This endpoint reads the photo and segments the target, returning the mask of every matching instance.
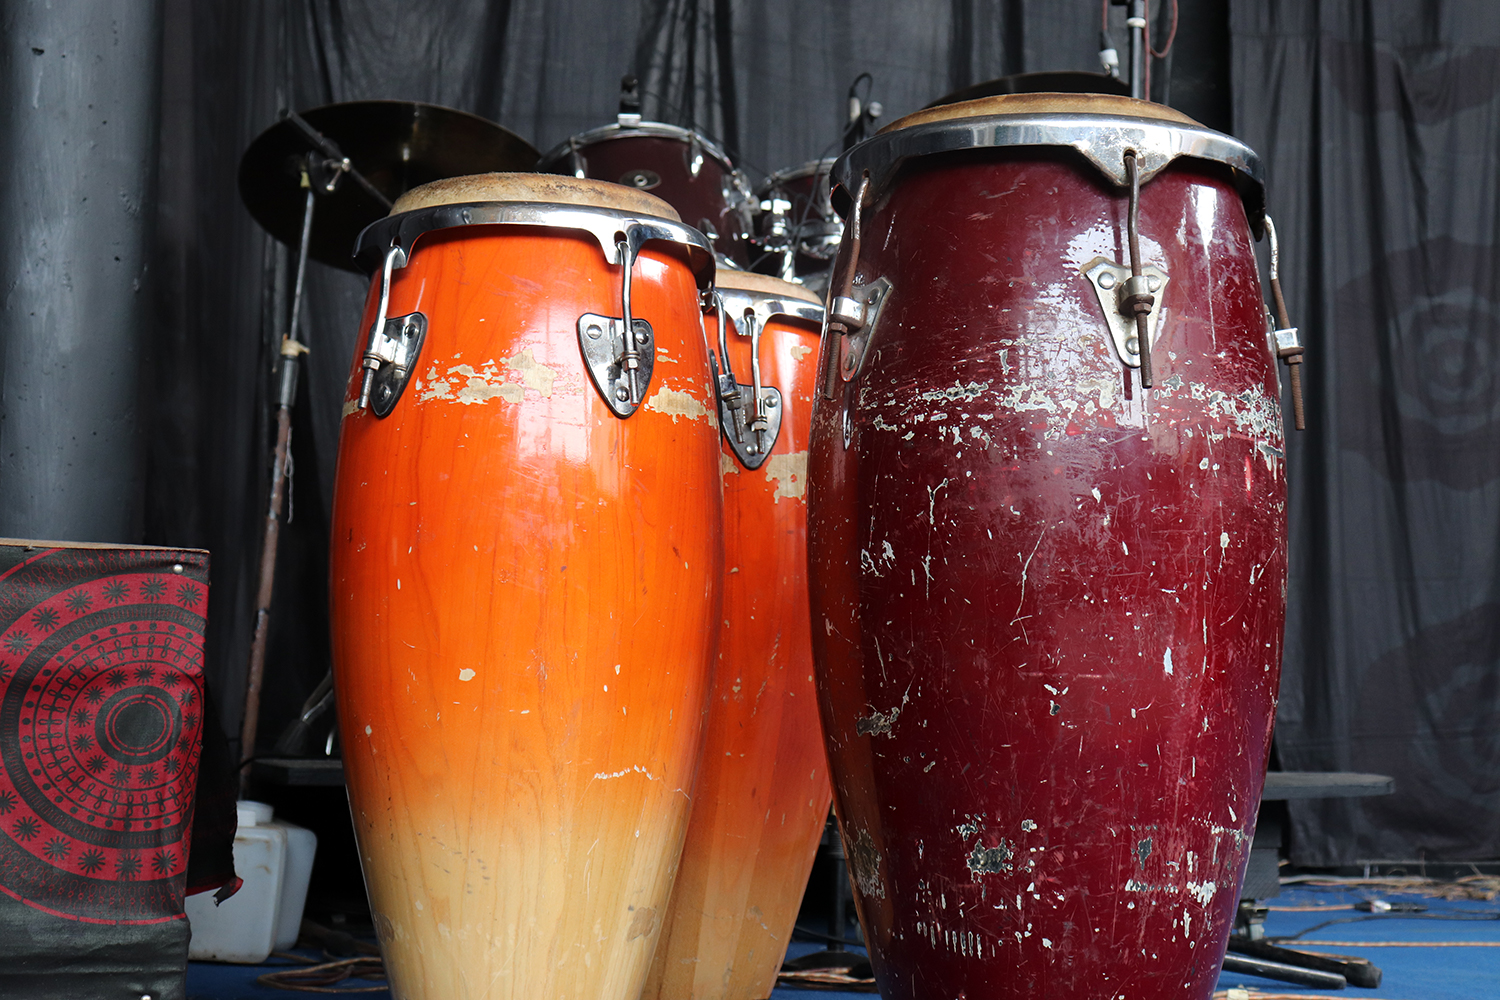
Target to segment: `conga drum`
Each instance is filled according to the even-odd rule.
[[[1257,161],[1249,149],[1164,107],[1114,96],[1026,95],[952,104],[906,118],[841,157],[834,199],[852,203],[834,281],[809,463],[809,552],[815,659],[838,816],[879,988],[885,998],[1208,998],[1234,918],[1264,776],[1279,674],[1286,562],[1283,439],[1275,365],[1252,241],[1263,219]]]
[[[541,157],[538,170],[610,181],[654,194],[673,207],[684,221],[707,234],[716,251],[739,267],[750,263],[751,193],[747,180],[720,146],[699,132],[666,123],[642,120],[639,114],[622,113],[616,122],[572,136]]]
[[[439,1000],[577,997],[636,1000],[655,946],[685,828],[717,635],[722,579],[720,456],[699,289],[710,285],[715,264],[706,241],[656,198],[610,184],[533,174],[491,174],[436,182],[411,191],[362,235],[357,255],[375,270],[342,426],[332,530],[331,595],[335,674],[348,792],[374,918],[395,997]]]
[[[790,937],[828,810],[831,794],[814,690],[806,579],[806,461],[823,308],[815,295],[796,285],[749,272],[720,272],[709,334],[717,337],[723,367],[719,376],[726,570],[718,662],[709,707],[703,757],[675,889],[643,1000],[762,1000],[769,996]]]

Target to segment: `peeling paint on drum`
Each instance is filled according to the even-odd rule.
[[[1126,197],[1067,155],[1014,151],[930,160],[909,168],[888,196],[867,211],[857,282],[891,282],[858,375],[816,406],[809,466],[810,576],[820,699],[839,814],[880,989],[887,1000],[945,997],[1030,998],[1209,997],[1233,919],[1264,773],[1278,681],[1285,596],[1285,470],[1277,385],[1248,220],[1226,173],[1180,161],[1141,189],[1142,260],[1169,273],[1153,355],[1156,389],[1128,385],[1083,265],[1099,256],[1126,261]]]

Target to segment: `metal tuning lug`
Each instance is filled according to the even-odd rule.
[[[643,401],[654,370],[655,349],[652,328],[647,321],[633,318],[631,308],[632,273],[640,242],[649,235],[636,226],[629,226],[616,244],[616,252],[622,271],[621,307],[623,316],[618,318],[591,313],[582,314],[578,321],[578,336],[582,355],[594,385],[612,412],[622,419],[631,416]]]
[[[380,335],[377,351],[385,361],[375,372],[369,400],[370,411],[380,418],[388,417],[398,402],[416,366],[424,343],[428,325],[428,318],[420,311],[401,316],[388,318]]]
[[[723,436],[738,459],[749,470],[758,469],[768,458],[779,436],[783,410],[781,394],[776,387],[762,386],[759,349],[765,317],[757,314],[755,307],[746,306],[737,313],[735,321],[741,335],[750,338],[752,383],[748,385],[738,383],[733,373],[727,349],[725,328],[727,312],[723,296],[716,293],[714,297],[719,326],[719,352],[724,362],[724,371],[718,375],[718,399],[720,420]]]
[[[586,312],[578,319],[578,337],[585,365],[598,392],[615,415],[622,418],[630,417],[639,406],[643,393],[640,387],[632,391],[632,386],[643,387],[650,382],[654,367],[653,329],[645,319],[632,319],[633,340],[638,352],[637,368],[626,368],[625,359],[627,351],[624,319]]]
[[[361,363],[361,384],[357,408],[370,407],[377,417],[386,417],[393,410],[416,364],[425,338],[427,319],[423,313],[417,312],[398,317],[389,317],[390,290],[393,269],[407,265],[407,254],[400,246],[390,246],[385,253],[381,275],[381,289],[376,318],[369,331]]]
[[[877,324],[881,309],[889,294],[892,285],[883,276],[867,283],[852,286],[850,296],[835,296],[831,303],[831,321],[843,324],[848,333],[841,339],[840,376],[845,383],[857,377],[864,361],[869,341]]]
[[[1147,326],[1153,345],[1160,333],[1162,293],[1169,280],[1167,273],[1152,264],[1142,267],[1140,276],[1132,276],[1131,267],[1120,265],[1101,256],[1083,265],[1082,272],[1095,290],[1119,359],[1127,366],[1138,369],[1142,364],[1136,309],[1138,305],[1146,305]]]

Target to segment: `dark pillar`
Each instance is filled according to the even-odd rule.
[[[9,0],[0,14],[0,147],[8,161],[0,186],[0,536],[97,541],[136,541],[140,535],[142,472],[138,411],[139,363],[151,302],[145,288],[155,209],[161,27],[161,0],[114,4]]]

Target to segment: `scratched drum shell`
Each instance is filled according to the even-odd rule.
[[[392,366],[381,365],[370,406],[360,406],[362,357],[356,356],[342,428],[332,529],[331,594],[335,673],[347,783],[362,863],[393,994],[406,999],[586,997],[636,1000],[655,946],[686,824],[719,621],[722,563],[718,433],[698,297],[714,271],[708,243],[657,199],[612,185],[539,175],[482,175],[416,188],[361,237],[359,255],[377,271],[362,322],[361,346],[382,308],[381,264],[392,259],[386,317],[402,339],[420,314],[426,329],[408,383],[382,398]],[[654,372],[629,417],[617,416],[582,360],[587,316],[622,318],[622,264],[633,252],[631,317],[649,323]]]
[[[1252,242],[1262,218],[1254,153],[1162,107],[1116,98],[1029,94],[953,105],[912,116],[845,155],[834,174],[845,204],[866,183],[857,268],[847,290],[867,306],[863,329],[825,341],[825,392],[815,406],[809,474],[813,639],[835,797],[860,915],[883,997],[1207,998],[1213,989],[1236,908],[1265,771],[1278,682],[1286,568],[1283,443],[1277,380]],[[1101,261],[1129,264],[1122,149],[1140,157],[1139,235],[1144,266],[1165,274],[1151,319],[1156,386],[1148,391],[1115,344],[1093,273]],[[852,258],[851,222],[835,273]]]
[[[720,272],[716,288],[729,321],[718,344],[731,361],[723,378],[739,392],[748,421],[721,402],[726,575],[718,660],[689,828],[660,944],[642,998],[648,1000],[764,1000],[774,987],[828,812],[831,793],[814,689],[806,572],[806,462],[822,315],[820,299],[800,286],[747,272]],[[758,378],[766,415],[777,415],[775,433],[753,427],[756,380],[751,344],[758,348]],[[717,308],[707,319],[710,338],[719,334]]]

